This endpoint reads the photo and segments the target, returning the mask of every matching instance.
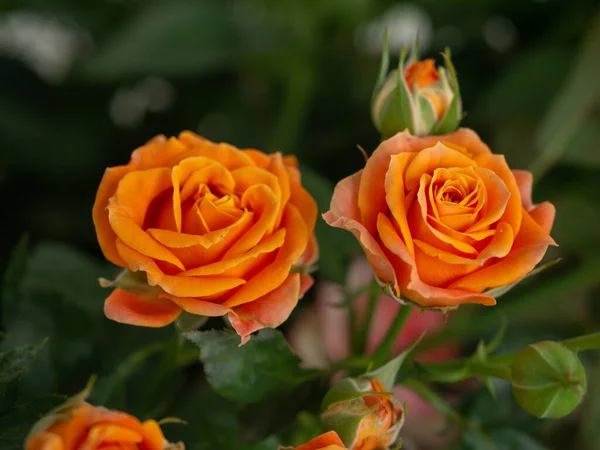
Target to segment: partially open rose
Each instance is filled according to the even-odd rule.
[[[317,259],[317,249],[313,234],[317,211],[315,201],[302,186],[296,160],[277,153],[270,155],[254,150],[241,150],[230,145],[213,143],[190,132],[183,132],[176,138],[157,137],[133,152],[129,165],[107,168],[98,190],[93,210],[93,217],[99,243],[106,259],[143,277],[126,275],[112,283],[116,288],[105,302],[105,313],[110,319],[129,324],[156,327],[172,323],[182,311],[203,316],[220,316],[228,314],[232,324],[245,342],[251,333],[261,328],[278,326],[288,317],[298,300],[313,282],[305,269]]]
[[[25,450],[98,450],[102,449],[145,450],[184,450],[183,444],[171,444],[165,439],[158,423],[153,420],[148,420],[142,423],[136,418],[125,413],[91,405],[83,402],[80,406],[63,411],[52,420],[44,427],[39,422],[39,430],[35,430],[25,443]]]
[[[378,279],[395,297],[414,302],[424,307],[441,308],[453,307],[465,303],[495,304],[496,300],[485,290],[511,284],[523,278],[543,257],[548,246],[556,244],[549,235],[555,214],[554,206],[547,202],[535,206],[531,199],[532,177],[529,172],[509,169],[503,156],[493,154],[474,132],[468,129],[460,129],[452,134],[417,138],[404,131],[381,143],[369,159],[364,169],[338,182],[329,210],[323,217],[330,225],[351,231],[359,241]]]

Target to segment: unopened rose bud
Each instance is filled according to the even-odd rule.
[[[512,367],[512,378],[513,394],[522,408],[533,415],[544,418],[559,418],[572,412],[581,402],[586,391],[586,376],[584,368],[576,354],[560,343],[548,341],[530,345],[518,353],[514,360]]]
[[[386,74],[389,58],[386,44],[384,51],[379,79],[374,91],[371,110],[373,123],[384,139],[388,138],[406,129],[412,134],[418,136],[436,135],[451,133],[457,129],[462,118],[462,104],[456,75],[448,52],[445,56],[446,67],[436,67],[433,59],[419,60],[415,50],[411,56],[412,61],[405,62],[406,52],[402,52],[398,69]]]
[[[334,385],[323,400],[321,419],[323,425],[326,429],[336,431],[346,447],[350,450],[368,449],[379,450],[387,449],[396,442],[404,420],[404,413],[402,408],[390,393],[385,392],[385,388],[375,379],[355,379],[347,378]]]

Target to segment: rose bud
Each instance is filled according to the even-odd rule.
[[[339,436],[334,431],[330,431],[319,436],[315,438],[304,444],[300,445],[296,447],[280,447],[280,450],[347,450]]]
[[[419,61],[417,52],[413,51],[411,58],[405,65],[406,50],[402,52],[398,68],[386,75],[389,60],[388,49],[385,45],[379,77],[373,95],[371,107],[372,120],[377,129],[385,139],[407,128],[415,136],[446,134],[457,129],[462,119],[462,105],[457,78],[448,51],[445,56],[446,66],[436,68],[433,58]]]
[[[137,418],[125,413],[91,405],[84,401],[92,386],[88,386],[84,391],[71,398],[38,421],[31,429],[24,445],[25,450],[91,450],[113,448],[121,448],[131,450],[185,450],[183,443],[170,444],[165,438],[158,422],[151,420],[140,422]]]
[[[322,406],[321,422],[326,429],[336,431],[347,448],[351,450],[381,450],[388,449],[398,438],[400,430],[404,421],[404,413],[402,407],[377,379],[360,379],[345,378],[332,387],[324,398]]]
[[[584,368],[576,354],[558,342],[546,341],[530,345],[519,352],[513,362],[511,374],[513,394],[522,408],[533,415],[543,418],[560,418],[572,412],[581,403],[586,391],[586,376]]]

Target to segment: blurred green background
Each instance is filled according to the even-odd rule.
[[[215,141],[298,155],[306,184],[325,212],[335,182],[360,168],[363,163],[357,144],[371,152],[380,139],[370,123],[369,106],[385,26],[391,31],[391,49],[395,55],[419,33],[422,56],[438,58],[446,45],[451,47],[467,115],[462,125],[474,128],[496,153],[504,153],[513,167],[535,171],[534,201],[551,200],[558,208],[553,236],[560,245],[547,258],[562,257],[563,261],[532,282],[527,281],[492,309],[466,307],[448,334],[467,341],[493,333],[502,312],[511,318],[505,349],[513,349],[537,339],[566,337],[599,329],[600,320],[600,9],[597,0],[427,0],[404,2],[385,0],[163,0],[2,0],[0,10],[0,268],[7,269],[10,254],[24,233],[29,233],[32,255],[14,260],[6,278],[2,319],[6,347],[15,343],[31,343],[35,336],[60,335],[48,362],[70,374],[45,381],[47,392],[73,393],[73,383],[82,387],[90,372],[113,372],[120,351],[97,364],[99,350],[109,345],[102,326],[133,336],[123,354],[150,337],[160,340],[163,335],[116,325],[88,325],[100,321],[103,292],[95,286],[95,277],[113,273],[102,261],[90,215],[95,192],[105,167],[126,163],[132,150],[156,134],[173,135],[186,128]],[[537,422],[534,428],[552,449],[600,449],[600,364],[590,355],[588,363],[591,399],[579,412],[553,427]],[[320,277],[343,281],[345,262],[357,249],[348,235],[319,224],[322,252]],[[491,423],[521,419],[508,415]],[[516,441],[512,448],[535,448]],[[60,319],[80,325],[61,327]],[[483,408],[475,399],[469,408]],[[78,340],[84,332],[91,342]]]

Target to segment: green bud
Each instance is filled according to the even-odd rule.
[[[415,136],[437,135],[451,133],[457,129],[462,119],[462,103],[456,74],[450,59],[449,51],[445,53],[446,67],[435,67],[434,61],[430,59],[419,61],[417,53],[414,49],[410,59],[406,62],[406,48],[401,53],[398,69],[388,73],[389,58],[388,45],[386,36],[381,63],[379,77],[374,90],[371,105],[371,114],[374,125],[385,139],[407,129]]]
[[[321,423],[326,430],[335,430],[347,448],[361,448],[365,442],[376,443],[378,448],[388,448],[396,442],[404,420],[404,413],[402,408],[389,392],[385,392],[384,386],[377,380],[361,378],[357,379],[347,378],[342,380],[332,387],[323,400],[322,406]]]
[[[581,402],[586,391],[586,376],[584,368],[576,354],[560,343],[548,341],[530,345],[517,354],[512,365],[512,378],[513,394],[522,408],[533,415],[543,418],[559,418],[571,413]]]

